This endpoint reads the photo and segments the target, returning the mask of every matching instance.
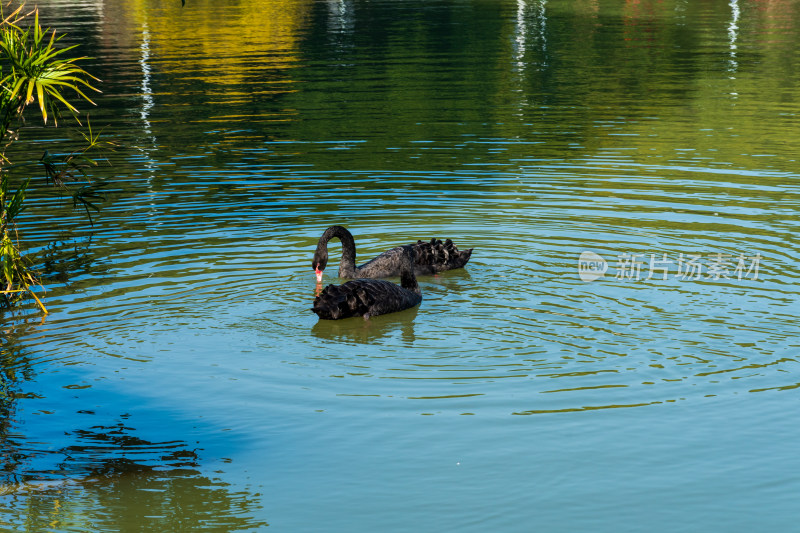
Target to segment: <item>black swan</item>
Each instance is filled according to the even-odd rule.
[[[401,285],[378,279],[356,279],[340,285],[328,285],[315,299],[311,310],[317,314],[319,318],[333,320],[361,316],[365,319],[375,316],[409,309],[419,304],[423,299],[412,267],[415,253],[414,245],[397,247],[401,272]]]
[[[327,265],[328,259],[327,243],[331,238],[338,237],[342,244],[342,256],[339,269],[339,278],[377,278],[399,276],[402,252],[402,247],[393,248],[383,253],[361,266],[355,266],[356,254],[354,238],[348,230],[341,226],[330,226],[320,238],[312,262],[318,282],[322,282],[322,274]],[[429,242],[418,241],[412,245],[415,253],[414,268],[414,275],[426,275],[463,267],[469,260],[473,249],[460,252],[449,238],[444,243],[434,238]]]

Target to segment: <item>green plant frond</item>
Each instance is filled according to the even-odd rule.
[[[80,95],[89,103],[93,105],[96,105],[96,103],[83,93],[78,87],[74,87],[74,91]],[[69,106],[70,108],[74,110],[75,108],[71,106]],[[99,92],[101,91],[96,91]]]
[[[82,131],[80,132],[84,139],[88,144],[87,150],[97,145],[99,140],[100,132],[95,135],[93,133],[91,123],[87,115],[87,124],[88,134]]]
[[[1,21],[0,20],[0,25],[7,26],[5,25],[11,26],[16,28],[17,27],[16,23],[22,18],[16,16],[24,9],[24,4],[21,4],[17,9],[7,16]]]
[[[52,90],[51,92],[49,89],[48,94],[60,101],[69,109],[75,111],[77,111],[70,103],[66,101],[58,91]],[[40,96],[40,102],[43,100]]]
[[[8,288],[13,287],[17,278],[15,275],[18,269],[19,263],[19,255],[10,238],[7,233],[3,237],[2,244],[0,247],[0,259],[2,262],[2,268],[4,280]]]
[[[14,193],[8,203],[5,209],[6,213],[6,223],[12,223],[16,218],[24,209],[23,203],[26,193],[27,188],[32,178],[28,178]]]
[[[62,35],[55,39],[55,32],[53,32],[53,38],[47,46],[42,52],[48,59],[54,57],[64,54],[78,47],[78,45],[71,45],[67,47],[61,48],[54,48],[55,43],[61,40],[64,35]],[[83,57],[76,58],[70,58],[61,60],[67,62],[72,62],[79,61],[87,58]]]
[[[38,48],[35,54],[30,57],[34,64],[39,65],[44,64],[51,61],[54,61],[56,57],[68,49],[53,49],[49,48],[49,44],[47,48]]]
[[[51,77],[46,77],[39,80],[38,84],[45,88],[48,92],[53,93],[60,92],[57,88],[67,88],[71,89],[81,96],[85,100],[94,105],[94,103],[81,89],[79,85],[70,82],[74,78],[66,77],[55,76]],[[84,85],[100,93],[100,91],[83,82],[78,78],[77,81],[81,82]]]
[[[0,79],[0,89],[4,94],[8,95],[12,95],[12,89],[13,88],[9,87],[10,83],[14,78],[14,74],[8,74]]]
[[[41,310],[47,315],[47,309],[32,288],[37,285],[41,286],[35,275],[25,263],[24,259],[14,244],[7,230],[4,230],[0,242],[0,259],[2,275],[7,286],[0,293],[6,295],[12,294],[17,295],[13,301],[18,301],[26,294],[32,296]],[[2,188],[7,191],[7,180],[3,181]]]
[[[73,113],[77,112],[76,106],[69,102],[64,92],[68,90],[74,91],[78,98],[95,105],[87,95],[86,90],[100,92],[89,80],[98,80],[75,63],[86,58],[69,58],[64,56],[78,45],[68,46],[60,49],[55,46],[63,36],[54,30],[42,28],[39,23],[38,10],[33,10],[34,20],[31,28],[23,30],[6,27],[0,28],[0,55],[5,56],[11,71],[3,79],[7,88],[5,94],[10,103],[16,98],[25,99],[17,105],[22,109],[36,100],[44,122],[57,115],[57,105],[63,105]],[[21,20],[18,12],[12,20]]]
[[[35,300],[38,305],[44,314],[46,315],[49,313],[46,307],[45,306],[37,296],[34,291],[29,289],[28,292]]]
[[[38,86],[37,80],[33,79],[29,79],[28,82],[26,95],[25,99],[25,103],[28,104],[34,101],[33,97],[33,93],[34,89],[38,89],[37,84]]]
[[[48,81],[62,83],[69,83],[72,88],[76,88],[80,85],[90,88],[98,92],[101,92],[99,90],[91,86],[82,76],[81,70],[76,67],[68,69],[57,69],[52,68],[43,71],[36,77],[43,82]]]
[[[34,26],[39,41],[45,38],[48,32],[50,32],[50,46],[52,46],[56,39],[56,34],[55,30],[50,31],[49,28],[42,29],[39,23],[38,18],[38,12],[37,10]]]
[[[20,91],[26,80],[23,78],[19,78],[15,83],[11,90],[10,97],[12,100],[17,97],[18,97]]]

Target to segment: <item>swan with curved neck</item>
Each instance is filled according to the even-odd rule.
[[[391,277],[400,275],[403,251],[401,246],[384,252],[361,266],[356,266],[356,250],[353,235],[343,226],[332,226],[327,228],[319,240],[312,262],[319,283],[321,282],[323,272],[327,265],[328,259],[327,243],[334,237],[342,242],[342,255],[339,267],[339,278],[374,278]],[[425,275],[434,274],[447,270],[464,267],[471,257],[472,249],[460,251],[449,238],[443,244],[441,240],[433,239],[429,242],[418,241],[411,245],[414,250],[413,271],[415,275]]]
[[[422,301],[422,295],[413,270],[415,251],[413,245],[398,247],[401,275],[401,285],[378,279],[356,279],[340,285],[328,285],[316,298],[311,309],[321,319],[337,320],[351,317],[362,316],[365,320],[375,316],[400,311],[414,307]]]

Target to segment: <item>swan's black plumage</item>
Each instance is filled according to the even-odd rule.
[[[367,319],[371,317],[412,308],[421,302],[422,295],[413,272],[414,245],[399,247],[400,252],[401,272],[401,285],[378,279],[356,279],[340,285],[328,285],[315,300],[312,309],[320,318],[333,320],[361,316]]]
[[[341,226],[330,226],[323,234],[319,240],[312,262],[320,282],[322,277],[322,271],[326,268],[328,260],[327,242],[334,237],[339,238],[342,244],[342,256],[339,269],[339,278],[377,278],[399,276],[403,247],[397,247],[389,250],[360,266],[355,266],[356,252],[354,238],[348,230]],[[444,243],[436,238],[428,242],[419,241],[412,245],[415,253],[414,275],[428,275],[465,266],[471,256],[472,248],[461,252],[449,238]]]

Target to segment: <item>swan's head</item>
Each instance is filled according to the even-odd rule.
[[[324,269],[326,268],[328,259],[327,252],[325,251],[318,250],[314,255],[312,262],[312,266],[314,269],[318,282],[321,283]]]

